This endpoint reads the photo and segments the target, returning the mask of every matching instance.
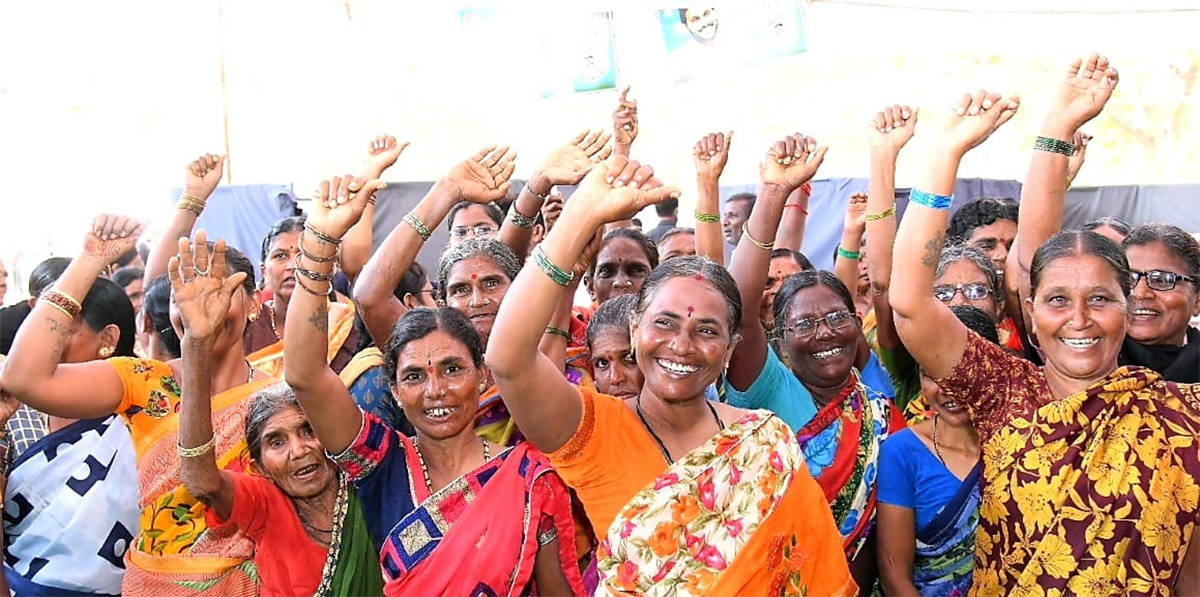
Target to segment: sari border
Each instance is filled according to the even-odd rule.
[[[214,417],[220,416],[225,409],[236,406],[251,396],[256,392],[268,386],[283,381],[275,378],[268,378],[242,384],[229,389],[216,395],[211,398],[211,412]],[[157,423],[140,438],[135,443],[144,445],[148,451],[153,449],[165,436],[179,431],[179,416],[178,412],[172,412]],[[244,438],[238,438],[233,442],[236,446]]]
[[[963,508],[968,502],[980,483],[982,477],[983,463],[982,458],[972,469],[968,476],[960,482],[960,487],[951,498],[935,516],[922,528],[916,529],[915,536],[917,540],[927,544],[934,544],[947,529],[955,530],[954,524],[958,518]],[[922,537],[923,534],[932,536],[927,539]]]

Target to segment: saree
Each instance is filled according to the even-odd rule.
[[[252,561],[254,543],[234,530],[210,529],[206,523],[204,505],[189,493],[182,483],[178,450],[178,417],[180,389],[169,364],[158,361],[116,357],[107,361],[116,368],[125,385],[125,396],[117,411],[128,422],[136,451],[139,494],[140,529],[126,555],[126,571],[121,594],[132,596],[213,592],[225,595],[257,595],[257,574]],[[212,397],[213,427],[216,442],[214,450],[219,468],[241,472],[248,468],[249,459],[244,438],[244,421],[248,398],[276,380],[261,380],[243,384]]]
[[[984,467],[972,596],[1051,594],[1106,595],[1116,593],[1136,595],[1171,595],[1200,514],[1200,386],[1170,383],[1148,369],[1122,366],[1085,390],[1055,400],[1040,369],[971,334],[959,365],[938,384],[963,396],[980,433]]]
[[[384,371],[382,352],[376,347],[371,346],[358,352],[338,374],[341,381],[347,388],[355,402],[362,410],[376,415],[395,430],[405,435],[414,435],[415,431],[393,395]]]
[[[116,414],[102,419],[79,420],[48,435],[28,448],[15,462],[5,493],[5,576],[14,595],[119,595],[125,571],[124,555],[138,529],[137,478],[134,448],[128,427]]]
[[[601,590],[611,595],[854,595],[858,591],[838,547],[841,540],[832,525],[824,497],[804,467],[804,456],[792,433],[777,416],[753,411],[668,467],[666,471],[632,497],[617,515],[597,551]]]
[[[881,443],[893,432],[903,428],[904,424],[887,398],[866,388],[855,371],[849,384],[840,395],[822,408],[812,420],[797,432],[797,438],[803,450],[809,471],[822,489],[832,509],[834,520],[844,540],[844,549],[847,560],[853,560],[858,554],[873,527],[875,519],[877,468]]]
[[[916,547],[913,568],[913,583],[923,597],[964,597],[971,586],[974,556],[975,536],[979,521],[980,483],[983,468],[982,461],[974,467],[955,494],[930,522],[916,530]]]
[[[492,384],[480,397],[480,405],[475,418],[475,430],[477,435],[494,444],[509,447],[515,446],[524,439],[511,416],[496,385]]]
[[[332,363],[341,351],[347,340],[354,332],[354,325],[356,309],[352,302],[328,302],[328,355],[327,362]],[[280,340],[248,354],[247,359],[252,367],[267,374],[272,377],[283,379],[283,342]],[[339,367],[334,369],[341,371]]]

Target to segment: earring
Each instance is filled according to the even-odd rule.
[[[111,357],[115,350],[112,346],[102,346],[99,351],[99,356],[102,358],[107,358]]]
[[[488,386],[486,379],[485,380],[481,380],[479,386],[479,393],[482,394],[486,393]]]
[[[258,318],[258,314],[256,313],[250,313],[248,316],[248,321],[252,324],[256,322]]]
[[[630,357],[636,360],[636,346],[633,335],[631,333],[630,340],[630,352],[629,350]]]

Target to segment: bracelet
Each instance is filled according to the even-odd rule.
[[[327,244],[336,245],[340,246],[342,239],[333,237],[314,228],[311,224],[306,221],[304,227],[305,231],[311,232],[315,236],[321,241]]]
[[[304,245],[305,231],[301,231],[298,244],[300,255],[316,263],[328,263],[336,261],[340,252],[340,245],[336,246],[334,254],[328,257],[323,257],[310,253],[306,250]]]
[[[74,319],[82,310],[82,305],[78,300],[71,296],[54,288],[45,291],[40,295],[39,300],[43,300],[61,311],[70,318]]]
[[[708,223],[720,223],[720,214],[716,213],[703,213],[697,210],[693,213],[697,222]]]
[[[792,203],[790,204],[785,204],[783,208],[795,208],[800,210],[803,215],[808,215],[807,209],[803,206],[799,204]]]
[[[565,271],[553,263],[545,254],[540,243],[531,253],[535,263],[552,281],[561,286],[568,286],[574,278],[574,273]]]
[[[1035,141],[1034,150],[1060,154],[1067,156],[1073,156],[1075,152],[1075,147],[1073,143],[1043,136],[1038,136]]]
[[[179,456],[182,458],[193,458],[202,456],[212,451],[216,442],[215,432],[211,439],[200,446],[192,448],[184,448],[181,444],[177,444]]]
[[[756,246],[761,249],[768,251],[772,251],[774,248],[774,241],[767,243],[761,242],[752,237],[748,229],[748,222],[744,222],[742,228],[743,236]]]
[[[550,334],[560,336],[568,340],[568,342],[572,340],[570,333],[563,329],[553,326],[546,326],[544,334]]]
[[[874,214],[867,214],[864,219],[869,222],[881,220],[894,215],[896,212],[896,204],[894,201],[889,208],[881,212]]]
[[[402,221],[411,226],[424,241],[428,241],[432,233],[418,217],[411,211],[404,216]]]
[[[860,252],[846,250],[838,244],[836,251],[837,256],[850,260],[858,260],[862,257]]]
[[[954,199],[953,195],[947,196],[936,195],[913,188],[910,192],[910,202],[932,209],[945,211],[950,209]]]
[[[538,198],[543,202],[547,200],[549,196],[552,189],[543,194],[540,194],[533,190],[530,184],[526,184],[524,188],[530,192],[534,196]]]
[[[518,211],[515,204],[509,208],[509,218],[517,228],[524,229],[530,229],[536,224],[536,216],[532,217],[526,216]]]
[[[175,206],[176,209],[184,209],[193,212],[195,215],[200,216],[206,206],[205,202],[193,196],[185,194],[181,196]]]
[[[319,272],[307,269],[300,265],[300,260],[303,254],[301,253],[297,253],[294,259],[296,273],[297,273],[313,281],[324,282],[328,282],[332,281],[334,275],[332,271],[326,275]]]
[[[327,297],[333,294],[334,288],[332,280],[324,280],[329,286],[328,290],[324,292],[319,292],[307,286],[302,277],[296,277],[296,285],[300,287],[307,292],[315,296],[322,297]]]

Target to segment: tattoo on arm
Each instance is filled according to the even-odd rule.
[[[62,324],[53,317],[47,317],[46,320],[49,325],[50,332],[55,335],[51,358],[57,363],[61,358],[62,353],[65,348],[65,344],[70,334],[70,326],[67,324]]]
[[[940,231],[924,245],[924,254],[922,258],[922,265],[929,269],[935,269],[939,261],[942,248],[945,242],[946,237],[944,232]]]
[[[328,334],[328,322],[327,307],[321,306],[313,312],[308,321],[314,328],[324,334]]]

